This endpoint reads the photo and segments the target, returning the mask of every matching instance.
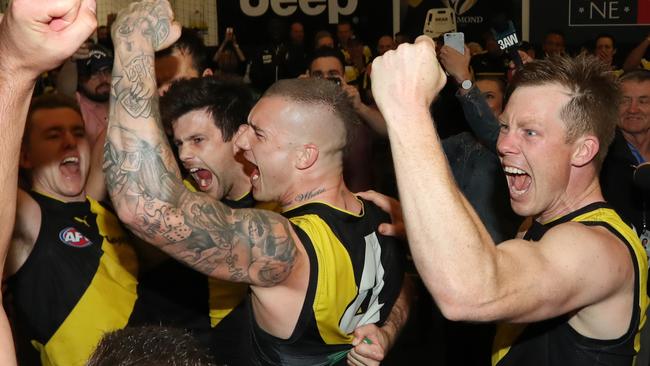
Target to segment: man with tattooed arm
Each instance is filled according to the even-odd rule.
[[[119,15],[112,29],[115,51],[111,104],[104,165],[108,189],[119,216],[135,234],[195,269],[212,277],[251,285],[250,307],[253,315],[254,359],[258,364],[309,365],[331,364],[348,351],[347,361],[355,365],[379,363],[406,317],[407,305],[398,296],[402,290],[404,255],[398,243],[375,232],[379,223],[387,219],[376,206],[353,195],[342,182],[342,155],[350,139],[349,126],[359,121],[344,91],[330,81],[293,79],[278,82],[267,91],[250,113],[247,125],[234,142],[254,168],[251,177],[254,198],[260,201],[277,201],[283,214],[251,209],[232,209],[206,194],[187,190],[183,184],[171,150],[164,135],[159,115],[154,68],[154,52],[171,45],[181,32],[167,1],[145,1],[131,4],[128,10]]]

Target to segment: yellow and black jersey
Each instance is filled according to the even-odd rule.
[[[42,365],[62,365],[67,366],[84,365],[104,333],[125,327],[132,316],[137,297],[137,257],[116,217],[99,203],[89,198],[83,202],[63,202],[32,192],[32,196],[41,208],[41,226],[33,249],[23,266],[8,281],[8,290],[13,300],[15,333],[28,340],[39,352]]]
[[[580,334],[571,327],[568,322],[572,314],[567,314],[551,319],[529,324],[499,324],[493,349],[492,364],[502,366],[516,365],[545,366],[557,365],[568,366],[591,365],[631,366],[640,346],[639,336],[641,327],[645,324],[648,301],[646,286],[648,271],[648,263],[645,251],[633,230],[623,222],[616,212],[605,203],[597,202],[544,225],[534,222],[523,239],[536,241],[540,240],[544,233],[554,226],[571,221],[590,226],[603,226],[614,234],[627,246],[634,265],[635,275],[634,309],[628,331],[619,339],[605,340],[589,338]]]
[[[381,326],[390,312],[401,288],[405,262],[405,253],[401,245],[393,238],[383,236],[375,232],[381,222],[389,222],[389,217],[373,204],[367,201],[362,201],[364,209],[360,214],[349,213],[320,202],[307,203],[282,214],[289,219],[306,250],[310,261],[309,283],[304,304],[294,331],[289,339],[283,340],[266,333],[253,321],[253,344],[257,363],[265,365],[329,365],[333,355],[351,348],[352,334],[357,327],[373,323]]]

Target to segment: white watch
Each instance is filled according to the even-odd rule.
[[[462,89],[467,90],[471,89],[471,88],[473,84],[471,80],[468,79],[461,81],[460,85]]]

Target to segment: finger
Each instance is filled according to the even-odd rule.
[[[367,364],[362,361],[362,357],[356,353],[357,352],[353,349],[348,353],[347,357],[348,365],[363,366]]]
[[[355,193],[360,197],[364,199],[372,202],[385,212],[390,213],[391,211],[391,207],[390,198],[379,193],[373,190],[368,191]]]
[[[69,47],[78,48],[90,36],[97,26],[96,13],[96,0],[83,0],[75,13],[75,19],[67,26],[62,34],[68,41]]]
[[[430,36],[420,35],[421,36],[417,37],[414,43],[415,44],[427,44],[429,45],[435,49],[435,43],[432,38],[428,37]]]
[[[406,232],[405,228],[403,224],[399,224],[381,223],[378,228],[379,233],[385,236],[389,236],[393,237],[404,238],[406,237]]]

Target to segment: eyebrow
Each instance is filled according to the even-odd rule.
[[[264,130],[257,126],[252,122],[248,122],[248,125],[256,131],[254,132],[264,132]]]

